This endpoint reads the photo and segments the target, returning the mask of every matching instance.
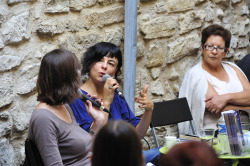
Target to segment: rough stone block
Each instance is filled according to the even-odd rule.
[[[230,4],[230,0],[214,0],[214,3],[222,5],[225,7],[228,7]]]
[[[210,8],[212,7],[208,7],[205,9],[206,13],[205,21],[210,22],[208,21],[213,21],[215,17],[215,14],[214,9]]]
[[[204,21],[204,19],[206,16],[206,15],[205,11],[193,11],[189,12],[183,15],[181,15],[179,23],[180,25],[180,33],[182,34],[190,31],[197,28],[201,27]]]
[[[1,38],[0,39],[0,49],[4,48],[5,45],[4,44]]]
[[[17,94],[26,94],[34,90],[36,86],[37,76],[39,69],[40,64],[33,64],[35,65],[31,65],[23,67],[19,72],[18,70],[18,76],[19,76],[17,80],[16,86],[16,90]]]
[[[50,14],[59,13],[63,13],[67,12],[65,13],[69,12],[69,1],[67,0],[59,0],[57,1],[51,0],[47,3],[46,8],[44,11],[46,13],[52,13]]]
[[[165,2],[158,2],[160,3],[156,3],[154,7],[154,10],[157,12],[155,13],[160,13],[167,12],[167,7]]]
[[[61,21],[63,20],[52,19],[54,20],[48,20],[41,22],[42,23],[38,26],[37,31],[37,33],[41,35],[45,35],[52,36],[63,33],[65,31],[66,27],[67,24],[64,22],[68,22],[67,20]]]
[[[99,12],[95,12],[88,15],[86,15],[86,23],[92,26],[104,27],[102,26],[106,25],[110,25],[116,23],[118,23],[124,21],[125,14],[124,7],[122,6],[118,6],[120,7],[111,8],[107,10]]]
[[[178,80],[180,75],[173,66],[170,71],[171,74],[170,75],[169,80],[174,81],[174,80]]]
[[[13,120],[13,126],[17,131],[21,131],[21,132],[26,130],[27,128],[28,130],[30,118],[33,111],[34,109],[35,111],[36,105],[40,102],[36,101],[36,95],[33,95],[33,96],[29,98],[29,102],[24,103],[20,102],[16,104],[16,106],[12,108],[10,112]]]
[[[70,0],[69,3],[70,10],[75,11],[79,11],[83,9],[83,8],[87,8],[92,6],[96,4],[96,0]]]
[[[40,18],[44,11],[43,10],[43,3],[41,2],[37,2],[36,4],[35,2],[33,13],[34,13],[34,17],[37,19]]]
[[[204,2],[206,0],[194,0],[194,4],[197,5],[198,5]]]
[[[150,84],[150,88],[151,86],[150,90],[152,94],[159,96],[163,96],[165,93],[165,91],[160,81],[158,80],[155,81],[151,83]]]
[[[224,13],[222,9],[216,9],[216,16],[221,19],[222,17],[223,19]]]
[[[13,90],[14,86],[12,75],[5,73],[1,74],[0,75],[0,83],[1,81],[0,88],[0,108],[9,104],[13,101]]]
[[[0,56],[0,72],[3,72],[11,69],[20,65],[22,61],[22,58],[15,56],[7,55],[4,55]]]
[[[105,31],[105,41],[110,42],[118,46],[122,45],[121,44],[121,42],[123,38],[123,29],[121,28],[117,28],[113,29],[110,29]]]
[[[150,14],[144,14],[141,16],[141,20],[145,22],[150,20]]]
[[[5,44],[17,44],[21,42],[30,38],[29,21],[29,12],[24,12],[20,14],[12,16],[7,22],[3,23],[2,26],[1,33],[3,37],[2,37]]]
[[[248,15],[249,14],[249,10],[248,6],[242,6],[241,11],[240,10],[241,15]]]
[[[82,35],[80,34],[76,36],[76,40],[75,38],[77,44],[79,44],[79,47],[78,48],[83,51],[87,50],[88,48],[92,46],[98,42],[102,41],[103,40],[101,36],[99,34],[89,33],[91,34],[86,34]]]
[[[169,0],[166,2],[168,7],[168,12],[177,12],[190,10],[194,8],[194,4],[195,0]]]
[[[1,112],[0,115],[0,120],[7,120],[8,119],[10,115],[9,112],[5,111],[6,112]]]
[[[1,166],[14,166],[15,164],[15,155],[14,150],[12,146],[9,141],[5,138],[1,138],[0,143],[0,154],[1,158],[0,163]],[[0,127],[1,125],[3,123],[0,123]],[[1,130],[1,126],[0,128]]]
[[[248,46],[249,44],[249,37],[243,37],[245,38],[242,37],[240,38],[239,39],[238,44],[238,48],[244,48]]]
[[[230,29],[232,34],[236,34],[238,36],[247,36],[248,34],[248,30],[247,30],[249,23],[249,19],[242,20],[241,18],[241,20],[234,18],[235,22],[234,20],[234,24],[232,24],[231,28],[227,28]]]
[[[140,58],[145,56],[146,54],[145,50],[145,46],[144,46],[143,42],[138,42],[137,45],[137,55],[136,53],[137,58]]]
[[[122,1],[123,0],[98,0],[98,4],[99,3],[105,6],[113,4],[117,2]]]
[[[157,44],[156,45],[152,44],[149,49],[149,55],[147,59],[148,59],[146,66],[149,68],[154,67],[161,66],[163,64],[163,60],[165,52],[164,52],[162,47]]]
[[[33,2],[37,0],[8,0],[7,3],[9,5],[10,5],[23,2]]]
[[[0,127],[0,138],[4,136],[6,136],[12,133],[11,132],[11,131],[13,123],[10,117],[8,120],[1,120]]]
[[[156,0],[140,0],[140,2],[145,2],[154,1]]]
[[[234,55],[233,56],[235,61],[238,61],[242,59],[245,55],[250,54],[246,51],[242,51],[244,52],[238,52],[234,53]]]
[[[145,23],[143,23],[140,25],[140,29],[143,34],[145,34],[144,38],[146,39],[150,39],[162,37],[166,37],[173,36],[178,28],[178,18],[174,16],[170,16],[168,17],[159,17]]]
[[[222,3],[228,1],[226,0],[214,0],[215,3]],[[239,0],[235,0],[237,1]]]
[[[0,25],[4,22],[6,18],[4,17],[6,17],[4,13],[1,12],[7,12],[5,11],[1,11],[0,16]],[[3,10],[3,9],[2,8],[2,10]]]
[[[27,129],[28,129],[29,125],[29,120],[26,114],[23,110],[19,111],[15,111],[16,114],[12,116],[13,118],[13,127],[14,127],[16,131],[23,131]],[[17,108],[14,109],[18,110]]]
[[[71,50],[73,52],[77,52],[76,48],[77,48],[76,42],[75,39],[76,38],[75,35],[71,34],[67,35],[63,35],[58,38],[59,47],[62,48],[69,50]]]
[[[136,71],[136,87],[135,91],[137,92],[142,90],[144,88],[145,84],[151,82],[150,76],[146,68],[135,68],[139,70]],[[150,95],[150,88],[149,86],[148,93],[149,91],[148,95],[149,93]]]
[[[159,77],[161,72],[161,69],[159,68],[152,68],[151,71],[151,75],[153,79],[155,79]]]
[[[229,15],[228,11],[224,11],[224,16],[222,22],[225,24],[230,25],[232,21],[233,23],[235,20],[235,15],[230,13]],[[233,32],[230,33],[235,34]]]
[[[237,47],[238,39],[239,38],[237,38],[233,36],[232,36],[230,44],[231,49],[232,48],[236,48]]]
[[[39,59],[42,59],[43,55],[38,49],[35,53],[35,57]]]
[[[232,0],[233,5],[234,4],[242,1],[243,0]]]
[[[166,63],[169,64],[177,61],[185,56],[190,55],[196,55],[200,47],[200,39],[198,35],[196,34],[192,34],[188,36],[187,36],[184,38],[180,38],[173,42],[169,44],[168,45],[168,50],[169,50],[167,55],[166,56]]]

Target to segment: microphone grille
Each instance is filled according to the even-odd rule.
[[[106,79],[112,76],[108,75],[110,74],[105,74],[102,78],[102,82],[104,82],[105,84]]]

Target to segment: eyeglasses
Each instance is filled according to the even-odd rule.
[[[212,45],[204,45],[205,49],[211,51],[213,51],[215,48],[217,52],[227,52],[227,49],[223,47],[216,47]]]

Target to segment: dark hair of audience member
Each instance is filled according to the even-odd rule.
[[[223,162],[217,156],[214,150],[205,143],[196,141],[192,141],[194,142],[187,142],[175,145],[173,148],[160,158],[160,166],[223,166]]]
[[[142,147],[140,139],[134,127],[127,122],[122,120],[114,120],[108,122],[98,133],[95,139],[93,147],[92,166],[142,166],[144,163],[144,158],[142,154]]]
[[[82,56],[81,63],[82,67],[81,74],[84,75],[87,73],[91,72],[90,71],[91,66],[96,62],[101,61],[104,56],[110,57],[113,58],[113,57],[117,58],[118,62],[117,69],[115,76],[115,78],[121,74],[122,58],[122,54],[119,48],[119,47],[114,44],[107,42],[100,42],[92,46],[85,52],[83,58]]]
[[[225,47],[228,48],[229,48],[231,39],[231,32],[225,28],[219,25],[215,24],[214,24],[212,25],[211,25],[202,30],[202,36],[201,41],[203,46],[204,46],[208,38],[213,35],[216,36],[220,36],[224,39],[225,43]]]
[[[80,79],[79,75],[77,71],[81,68],[78,60],[76,56],[71,52],[67,50],[63,49],[55,49],[44,56],[42,60],[38,77],[37,84],[37,90],[38,94],[37,101],[44,102],[50,105],[60,105],[65,103],[69,103],[76,97],[78,97],[77,90],[80,85]]]

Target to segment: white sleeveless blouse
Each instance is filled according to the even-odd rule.
[[[227,74],[229,78],[229,82],[222,81],[212,75],[206,71],[204,70],[208,81],[213,87],[218,94],[219,95],[230,93],[234,93],[243,91],[243,87],[237,75],[235,70],[228,64],[224,63],[222,63],[222,65]],[[206,128],[218,129],[217,125],[218,121],[221,117],[214,114],[210,112],[206,111],[205,110],[204,117],[203,127]]]

